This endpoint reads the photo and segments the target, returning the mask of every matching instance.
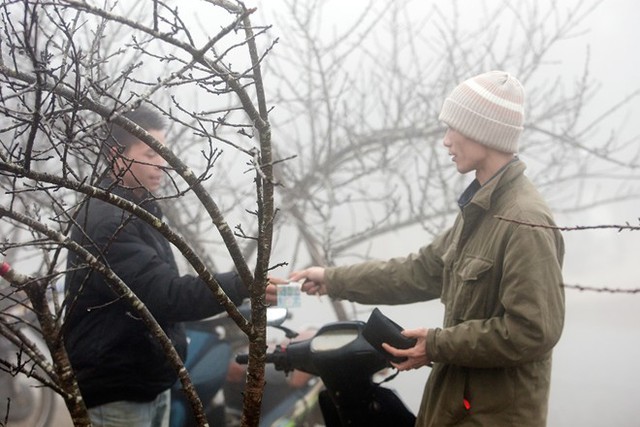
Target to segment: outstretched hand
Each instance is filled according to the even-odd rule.
[[[426,365],[430,365],[431,361],[429,359],[427,354],[426,341],[428,330],[424,328],[419,328],[417,329],[406,329],[402,331],[402,334],[407,337],[416,339],[416,343],[413,347],[406,349],[398,349],[386,343],[382,344],[383,349],[394,356],[408,358],[404,362],[398,363],[391,363],[395,368],[401,371],[416,369]]]
[[[285,279],[274,277],[269,276],[267,286],[265,290],[265,302],[270,305],[274,305],[277,304],[277,285],[290,283]]]
[[[321,267],[309,267],[309,268],[293,272],[289,277],[289,281],[286,280],[270,278],[269,283],[265,289],[266,294],[265,299],[268,304],[277,304],[277,286],[281,284],[285,284],[291,281],[297,282],[298,281],[304,280],[301,286],[301,291],[309,295],[323,295],[327,294],[327,291],[325,283],[325,269]]]
[[[301,291],[306,293],[309,295],[326,295],[327,291],[325,279],[325,268],[315,266],[302,270],[293,272],[289,277],[291,281],[299,281],[304,280],[301,286]]]

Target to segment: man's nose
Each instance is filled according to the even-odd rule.
[[[155,157],[152,163],[155,166],[159,168],[163,168],[166,167],[167,163],[167,161],[162,157],[158,155],[158,156]]]
[[[450,135],[450,131],[448,130],[447,130],[444,135],[443,140],[443,145],[448,148],[449,147],[451,146],[449,135]]]

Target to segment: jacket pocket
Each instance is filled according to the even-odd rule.
[[[492,260],[485,258],[474,256],[465,256],[458,265],[454,276],[456,279],[456,291],[455,300],[453,303],[453,318],[455,322],[485,317],[486,300],[489,296],[491,287],[491,276],[489,273],[494,264]]]
[[[515,393],[514,372],[514,368],[492,368],[490,369],[469,369],[467,387],[465,391],[466,396],[470,404],[471,413],[478,414],[497,414],[516,409],[514,407],[515,403]]]
[[[466,256],[463,261],[459,270],[458,269],[458,273],[463,282],[470,282],[479,280],[485,272],[487,272],[493,265],[493,261],[485,258],[478,257]]]
[[[444,426],[459,425],[462,420],[470,414],[465,406],[466,390],[468,381],[467,376],[467,369],[455,365],[435,364],[429,376],[426,387],[416,426],[421,426],[425,425],[434,426]]]

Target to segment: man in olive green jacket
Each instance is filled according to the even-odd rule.
[[[443,328],[404,330],[404,335],[418,339],[414,348],[403,350],[384,345],[392,355],[408,357],[407,361],[394,365],[402,371],[432,364],[416,426],[545,426],[550,383],[552,349],[560,338],[564,319],[564,296],[561,271],[564,247],[560,233],[554,229],[552,215],[544,200],[524,174],[525,164],[515,156],[524,118],[524,92],[520,83],[506,72],[494,71],[476,76],[460,84],[445,101],[439,120],[449,125],[443,141],[460,173],[475,172],[475,179],[459,199],[460,211],[452,227],[419,251],[406,257],[333,268],[313,267],[292,273],[291,280],[306,279],[301,289],[310,294],[325,294],[366,304],[401,304],[440,298],[446,308]]]

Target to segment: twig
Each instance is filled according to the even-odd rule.
[[[521,225],[551,229],[562,231],[576,231],[596,229],[615,229],[619,232],[626,230],[632,231],[636,231],[640,230],[640,226],[634,226],[626,222],[625,225],[605,224],[601,225],[585,226],[580,225],[578,226],[557,226],[546,224],[541,224],[507,218],[502,216],[496,215],[495,218]]]
[[[603,287],[599,287],[579,285],[569,284],[563,284],[564,288],[576,290],[581,291],[595,292],[600,293],[623,294],[636,294],[640,293],[640,288],[630,289],[613,288]]]

